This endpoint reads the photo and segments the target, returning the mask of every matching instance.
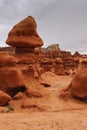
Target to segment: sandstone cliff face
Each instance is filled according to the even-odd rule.
[[[35,19],[31,16],[30,16],[26,18],[14,26],[12,30],[9,32],[8,37],[6,41],[7,44],[11,46],[16,48],[16,52],[18,53],[19,52],[23,53],[26,52],[24,53],[29,52],[33,52],[35,47],[39,47],[43,45],[43,41],[42,40],[38,34],[36,30],[37,26]]]

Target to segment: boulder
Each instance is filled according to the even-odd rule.
[[[1,70],[0,68],[0,90],[1,90],[13,97],[15,95],[19,92],[21,91],[25,91],[25,85],[24,80],[22,76],[22,74],[19,70],[15,69],[6,68],[2,68]]]
[[[8,104],[8,103],[11,99],[11,97],[9,95],[2,91],[0,91],[0,106],[4,106]]]
[[[70,90],[72,96],[80,99],[87,99],[87,68],[85,68],[87,67],[83,68],[82,67],[78,69],[70,84],[69,86]]]

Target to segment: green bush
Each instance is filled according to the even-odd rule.
[[[7,112],[14,111],[14,110],[13,106],[9,105],[7,107],[7,110],[8,108]]]

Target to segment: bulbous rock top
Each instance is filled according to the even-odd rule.
[[[13,47],[38,47],[43,45],[43,41],[38,34],[36,30],[37,26],[35,19],[31,16],[29,16],[14,26],[10,32],[9,31],[8,37],[6,41],[7,44]]]

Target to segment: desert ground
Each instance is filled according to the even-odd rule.
[[[43,74],[40,80],[50,84],[50,87],[45,87],[46,91],[47,91],[46,95],[41,98],[35,97],[31,97],[29,98],[25,96],[21,97],[21,99],[19,100],[14,100],[10,101],[10,105],[14,108],[14,111],[8,111],[10,112],[5,111],[8,109],[5,107],[0,107],[0,130],[42,130],[87,130],[87,103],[81,101],[77,99],[75,99],[71,97],[67,94],[62,92],[62,90],[66,88],[70,82],[72,78],[72,76],[58,76],[50,72],[47,72]],[[60,94],[61,92],[61,96]]]

